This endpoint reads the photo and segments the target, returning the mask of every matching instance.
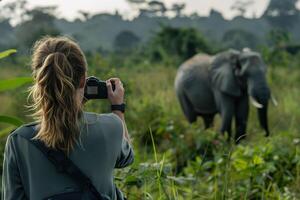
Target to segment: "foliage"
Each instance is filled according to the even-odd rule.
[[[183,60],[181,56],[185,51],[174,50],[169,37],[167,39],[167,35],[161,33],[155,38],[160,38],[161,44],[156,43],[164,54],[163,60],[152,62],[146,52],[134,52],[127,56],[119,56],[119,54],[111,54],[106,56],[95,53],[88,54],[87,58],[89,65],[88,73],[104,79],[114,76],[120,77],[125,86],[127,107],[126,116],[127,125],[133,140],[135,151],[135,162],[131,167],[116,171],[116,183],[129,199],[135,200],[144,199],[287,199],[300,199],[300,139],[299,135],[300,125],[300,115],[298,99],[300,99],[299,88],[300,75],[299,71],[300,55],[291,56],[287,53],[283,60],[276,60],[271,53],[272,49],[265,47],[261,49],[266,62],[270,66],[268,72],[268,78],[273,94],[279,101],[278,107],[270,107],[269,117],[271,126],[271,137],[265,138],[262,130],[259,129],[254,109],[250,109],[247,137],[242,143],[237,146],[227,142],[225,137],[218,133],[220,118],[216,117],[215,126],[208,130],[203,130],[203,125],[201,119],[192,125],[188,124],[181,111],[174,92],[173,83],[177,70],[174,66],[172,59],[177,56]],[[23,106],[26,102],[25,94],[19,95],[24,90],[1,92],[0,104],[8,106],[0,106],[0,112],[4,115],[13,115],[20,116],[28,123],[32,118],[25,118]],[[22,77],[29,73],[27,69],[18,67],[29,61],[19,56],[15,67],[10,67],[15,64],[0,67],[6,74],[17,73],[15,77]],[[84,110],[95,112],[109,112],[109,106],[107,101],[88,101]],[[0,139],[0,150],[4,150],[5,137],[11,131],[11,126],[1,124]],[[185,46],[177,34],[168,36],[174,38],[175,43]],[[181,34],[187,37],[184,30],[176,30]],[[151,51],[158,47],[152,46]],[[16,104],[22,105],[16,109]],[[2,153],[0,159],[4,159]]]
[[[180,28],[166,27],[162,27],[160,31],[154,37],[151,42],[151,56],[154,61],[164,61],[177,60],[182,61],[193,56],[194,55],[199,52],[210,53],[212,51],[207,42],[204,38],[196,29],[192,28]]]
[[[276,47],[281,47],[286,45],[290,43],[291,42],[291,38],[290,33],[281,29],[274,29],[270,31],[267,37],[269,41],[268,41],[271,46]]]
[[[47,35],[56,36],[60,34],[60,32],[54,23],[55,17],[55,13],[56,7],[38,7],[27,11],[27,16],[28,16],[30,20],[27,20],[18,25],[16,29],[16,37],[18,38],[18,42],[21,46],[22,47],[29,48],[33,45],[37,38],[41,38],[43,36]]]
[[[133,48],[137,46],[140,41],[139,37],[134,34],[133,32],[129,31],[121,31],[116,37],[114,43],[115,50],[118,52],[121,52],[133,50]]]
[[[0,59],[2,59],[12,54],[18,52],[14,49],[9,49],[11,50],[7,50],[3,52],[0,52]]]
[[[265,16],[260,18],[254,17],[254,19],[238,17],[231,20],[224,19],[221,13],[213,10],[208,17],[199,17],[194,13],[189,16],[183,12],[184,7],[184,3],[178,3],[173,5],[164,1],[153,1],[152,5],[157,5],[153,7],[157,12],[148,14],[156,17],[148,17],[146,12],[146,17],[142,15],[130,20],[127,19],[116,12],[116,14],[101,13],[93,14],[83,11],[82,16],[86,20],[79,20],[69,21],[60,17],[60,16],[53,7],[33,8],[27,4],[25,0],[13,0],[9,1],[2,1],[0,8],[1,12],[0,15],[0,42],[1,50],[8,48],[18,48],[20,52],[23,52],[21,46],[27,45],[25,53],[28,52],[27,47],[31,46],[35,36],[39,37],[45,34],[55,35],[60,34],[74,36],[80,43],[84,50],[93,52],[100,47],[105,51],[113,51],[115,37],[121,32],[129,28],[133,33],[139,37],[142,44],[146,45],[146,43],[159,29],[161,24],[169,25],[180,28],[187,27],[193,27],[202,32],[208,40],[218,43],[223,43],[222,39],[225,32],[232,29],[241,29],[252,33],[259,39],[258,44],[265,45],[266,35],[271,29],[284,27],[293,21],[288,18],[283,18],[281,23],[284,25],[272,26],[268,25]],[[290,2],[294,3],[294,0],[272,0],[280,3],[274,11],[270,11],[271,14],[283,10],[287,15],[300,12]],[[127,0],[131,2],[132,8],[151,10],[148,4],[152,0]],[[296,26],[288,28],[292,37],[292,42],[297,42],[300,29]],[[235,6],[242,7],[250,1],[242,1],[236,0]],[[39,17],[32,17],[37,14],[36,9],[45,13]],[[294,24],[297,24],[300,18],[295,16]],[[275,22],[277,18],[271,16],[270,22]],[[292,5],[291,9],[286,9],[287,5]],[[250,43],[247,38],[243,38],[249,45]],[[164,4],[161,10],[157,8]],[[167,10],[163,15],[164,10],[164,6]],[[37,18],[43,19],[38,22]]]
[[[248,48],[255,49],[256,49],[256,47],[259,42],[257,37],[253,34],[249,32],[243,30],[238,29],[234,29],[230,30],[225,33],[224,33],[222,41],[226,48],[234,48],[240,50],[241,50],[246,47]]]
[[[299,1],[297,0],[284,0],[286,1],[278,0],[271,0],[264,14],[264,15],[270,24],[273,28],[288,30],[294,27],[297,22],[299,19],[299,12],[295,4]]]
[[[30,83],[32,82],[32,78],[30,77],[17,77],[19,78],[15,78],[4,80],[0,80],[0,92],[6,91],[10,90],[15,89],[25,84]]]
[[[32,78],[28,77],[23,77],[21,78],[17,78],[6,80],[0,80],[0,92],[1,92],[17,88],[23,85],[32,81]],[[19,119],[17,118],[4,115],[0,115],[0,122],[5,123],[11,124],[17,126],[21,125],[23,122]],[[3,52],[0,52],[0,59],[2,59],[12,54],[18,52],[14,49],[10,49]]]
[[[12,21],[16,19],[22,21],[24,20],[26,14],[27,8],[27,4],[26,0],[13,0],[4,5],[1,9],[0,17],[0,21],[5,20],[7,20]]]
[[[185,7],[185,4],[183,3],[180,4],[176,3],[172,4],[172,7],[168,8],[166,6],[164,2],[159,0],[127,0],[130,4],[135,6],[138,8],[140,17],[152,17],[165,16],[166,13],[171,11],[174,12],[175,16],[177,17],[181,17],[181,14]]]
[[[181,17],[182,15],[182,11],[185,9],[186,5],[187,4],[181,3],[174,3],[172,6],[171,11],[172,9],[175,13],[176,18],[177,17]]]
[[[286,31],[281,29],[275,29],[269,32],[267,39],[268,38],[269,47],[262,47],[261,50],[265,61],[272,66],[298,67],[299,66],[299,62],[297,62],[297,59],[292,59],[300,48],[296,45],[291,45],[291,39],[290,33]]]
[[[246,11],[249,9],[247,8],[251,6],[255,3],[253,2],[255,1],[251,0],[246,1],[236,0],[232,6],[231,5],[231,10],[235,10],[239,12],[239,16],[243,16],[244,17],[246,13]]]
[[[19,126],[23,124],[23,123],[24,122],[19,119],[14,117],[4,116],[0,115],[0,122],[5,123],[11,124],[17,126]]]

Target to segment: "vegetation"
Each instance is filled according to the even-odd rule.
[[[234,1],[232,8],[238,15],[231,20],[225,19],[221,13],[212,9],[210,15],[206,17],[197,15],[197,12],[187,16],[185,4],[168,4],[163,1],[157,0],[127,0],[131,6],[139,15],[131,20],[124,19],[118,12],[111,14],[106,13],[92,14],[82,10],[78,11],[78,18],[73,21],[69,21],[60,17],[60,13],[56,8],[52,6],[33,8],[29,6],[26,0],[12,0],[10,1],[2,1],[0,5],[0,51],[10,48],[17,48],[20,53],[27,53],[28,48],[30,48],[34,39],[46,33],[53,35],[61,34],[71,36],[77,39],[84,50],[93,52],[99,49],[106,51],[112,51],[121,47],[126,49],[132,45],[137,38],[144,45],[152,39],[160,29],[161,25],[179,28],[194,28],[199,31],[201,31],[203,36],[210,42],[223,43],[223,38],[229,38],[224,34],[234,33],[234,42],[226,41],[226,47],[240,48],[241,43],[247,45],[247,47],[257,47],[260,45],[267,45],[267,34],[274,29],[282,29],[289,32],[291,36],[291,42],[296,44],[300,37],[300,26],[296,26],[299,21],[299,10],[296,6],[297,0],[272,0],[262,16],[253,16],[253,18],[245,18],[249,16],[248,8],[254,3],[250,0],[238,0]],[[115,41],[129,29],[131,33],[132,42],[128,42],[128,46]],[[249,35],[251,42],[240,41]]]
[[[295,25],[299,19],[299,11],[296,6],[296,5],[298,1],[296,0],[288,0],[284,1],[278,0],[271,0],[266,11],[265,11],[264,15],[272,27],[279,29],[290,30],[295,26]]]
[[[151,56],[154,61],[166,61],[170,60],[169,57],[175,58],[179,58],[178,62],[180,63],[196,54],[197,52],[210,53],[213,51],[206,40],[196,29],[192,28],[186,28],[182,29],[169,27],[163,27],[155,36],[150,43],[150,50]]]
[[[130,31],[121,31],[116,37],[114,42],[115,50],[121,53],[121,52],[125,51],[129,51],[133,49],[133,48],[137,46],[140,41],[140,40],[135,34]]]
[[[226,32],[223,37],[223,40],[225,47],[230,48],[234,48],[240,50],[241,50],[246,47],[253,49],[256,49],[258,44],[259,44],[259,40],[255,35],[243,30],[234,29]]]
[[[276,60],[272,60],[272,51],[267,48],[262,48],[262,53],[269,67],[268,80],[272,88],[272,92],[279,102],[279,106],[270,108],[271,137],[265,138],[263,132],[258,126],[255,109],[251,109],[247,139],[237,146],[226,142],[225,138],[217,132],[220,121],[218,117],[215,126],[211,129],[204,131],[202,121],[198,120],[196,124],[191,125],[185,120],[174,93],[173,83],[177,68],[181,61],[188,56],[185,51],[186,43],[181,41],[188,41],[189,35],[199,35],[191,31],[170,29],[166,28],[156,35],[152,42],[158,44],[151,47],[149,51],[163,50],[164,54],[160,60],[152,60],[145,51],[137,50],[128,54],[109,54],[105,56],[96,53],[88,54],[89,74],[105,79],[112,76],[118,76],[123,80],[126,90],[126,99],[128,106],[126,116],[129,130],[134,140],[134,146],[136,157],[135,163],[131,167],[116,172],[116,182],[129,199],[296,199],[300,198],[300,146],[299,125],[300,115],[298,103],[300,74],[299,67],[299,56],[290,56],[287,52],[277,51],[283,60],[278,64]],[[16,116],[26,122],[32,121],[24,107],[26,103],[26,86],[12,90],[12,85],[6,84],[2,81],[0,85],[0,102],[2,106],[0,112],[7,116]],[[28,57],[14,55],[0,61],[1,71],[0,80],[5,80],[15,77],[26,77],[30,75],[30,67],[21,67],[29,61]],[[109,112],[109,106],[105,100],[87,102],[86,111],[99,112]],[[0,148],[3,153],[6,137],[19,123],[12,125],[5,123],[0,123]],[[206,51],[213,48],[201,39],[196,45],[195,52]],[[168,42],[173,37],[175,47]],[[9,51],[0,55],[1,58],[13,51]],[[0,117],[0,121],[3,122],[9,118]],[[179,31],[180,34],[171,35],[175,31]],[[14,85],[19,87],[22,83]]]
[[[19,87],[27,83],[29,83],[33,80],[32,79],[31,77],[18,77],[20,78],[15,78],[3,80],[0,81],[0,92],[11,90]],[[18,126],[22,125],[23,122],[19,119],[14,117],[4,115],[0,115],[0,122]],[[2,52],[0,52],[0,59],[2,59],[14,53],[16,53],[16,50],[12,49]]]
[[[295,8],[295,0],[291,0],[282,7],[279,0],[272,0],[264,16],[259,19],[245,19],[243,16],[251,2],[241,3],[232,8],[239,11],[241,16],[229,22],[225,20],[219,12],[213,10],[210,17],[199,17],[196,13],[192,19],[183,16],[184,4],[175,4],[169,9],[160,1],[136,0],[127,0],[140,11],[140,16],[131,22],[122,19],[118,14],[114,15],[101,14],[93,16],[81,10],[84,21],[69,22],[54,17],[55,7],[27,9],[26,1],[22,0],[8,5],[0,16],[0,42],[1,48],[8,46],[18,48],[18,53],[14,50],[3,51],[0,55],[0,104],[5,106],[0,106],[0,151],[3,153],[7,135],[20,124],[32,121],[26,108],[27,88],[31,81],[28,51],[34,40],[45,34],[68,34],[78,39],[85,50],[89,66],[89,75],[94,75],[104,80],[115,75],[121,78],[126,90],[126,101],[127,105],[126,118],[128,128],[132,137],[135,151],[135,161],[132,166],[116,172],[116,183],[130,200],[151,199],[171,200],[194,199],[300,199],[300,114],[299,103],[300,59],[299,48],[290,48],[300,29],[296,27],[288,32],[300,11]],[[201,119],[191,126],[184,117],[174,93],[174,80],[178,66],[186,59],[200,52],[212,54],[229,47],[236,48],[251,47],[260,51],[268,67],[268,81],[273,94],[279,102],[278,107],[271,106],[269,112],[271,135],[268,139],[264,137],[264,132],[259,127],[255,109],[251,107],[248,125],[247,138],[239,145],[228,143],[223,135],[219,134],[220,120],[218,116],[212,129],[205,130]],[[104,100],[92,100],[85,105],[85,110],[98,113],[109,112],[108,102]],[[8,22],[15,17],[16,12],[20,14],[20,24],[13,28]],[[166,12],[174,12],[175,17],[168,20],[165,16]],[[271,27],[266,26],[266,20],[275,20]],[[278,29],[283,21],[289,21],[282,29]],[[280,15],[274,16],[270,14],[275,10]],[[286,16],[286,13],[295,13],[295,16]],[[194,24],[190,27],[186,27],[181,24]],[[0,153],[0,164],[3,160],[3,154]],[[101,27],[101,31],[97,31],[95,27]],[[165,24],[173,24],[172,28]],[[256,26],[250,26],[254,21]],[[142,10],[145,4],[147,9]]]

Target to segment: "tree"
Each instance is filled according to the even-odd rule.
[[[291,38],[289,32],[282,30],[279,29],[275,30],[271,30],[267,37],[268,41],[268,42],[272,47],[277,48],[282,48],[290,44]]]
[[[231,10],[235,10],[238,11],[239,14],[237,15],[244,17],[249,6],[253,5],[254,3],[254,1],[252,0],[242,1],[244,0],[236,0],[234,4],[232,5]]]
[[[253,34],[244,30],[238,29],[233,29],[228,31],[223,35],[223,36],[222,40],[227,49],[228,48],[234,48],[240,50],[245,49],[243,48],[248,48],[255,49],[258,43],[259,42],[257,37]]]
[[[133,9],[141,11],[139,10],[143,9],[144,9],[144,8],[148,1],[146,0],[126,0],[133,8]]]
[[[214,19],[223,20],[224,18],[221,12],[218,11],[214,9],[211,9],[209,16],[209,18]]]
[[[177,17],[181,17],[182,16],[182,12],[186,6],[186,4],[182,3],[183,4],[179,4],[175,3],[174,5],[173,3],[171,10],[175,12],[175,16]]]
[[[299,18],[299,12],[297,9],[296,4],[298,0],[271,0],[263,16],[265,18],[266,18],[271,26],[276,29],[282,29],[287,30],[293,27],[297,22]]]
[[[190,16],[190,17],[192,20],[196,20],[200,18],[199,14],[197,12],[193,12]]]
[[[25,0],[13,0],[15,1],[11,1],[8,3],[4,4],[2,8],[0,8],[1,12],[0,13],[0,22],[3,21],[8,20],[11,22],[9,23],[14,23],[14,24],[23,22],[26,18],[26,13],[28,9],[27,6],[27,1]]]
[[[14,29],[9,22],[8,18],[7,20],[3,21],[0,21],[0,51],[4,49],[8,48],[12,46],[14,46],[14,42],[12,42],[13,38]]]
[[[163,2],[158,0],[127,0],[133,7],[139,11],[141,17],[142,16],[152,17],[159,16],[164,16],[165,14],[168,10]]]
[[[166,11],[167,11],[167,9],[164,3],[160,1],[157,1],[153,0],[155,1],[150,1],[148,4],[149,10],[151,10],[155,12],[156,13],[161,14],[159,15],[164,16]]]
[[[289,51],[292,49],[289,49],[291,46],[290,40],[291,42],[290,34],[288,31],[281,29],[272,29],[267,36],[268,46],[268,48],[263,49],[264,53],[262,54],[264,55],[267,62],[274,66],[281,66],[279,65],[285,66],[289,66],[290,62],[290,58]]]
[[[192,28],[183,28],[163,27],[156,35],[153,39],[151,47],[152,55],[153,60],[160,60],[177,57],[182,61],[186,59],[191,57],[199,52],[211,53],[211,49],[208,44],[204,38],[196,29]]]
[[[121,32],[116,36],[114,43],[115,50],[119,52],[123,52],[132,50],[133,48],[137,46],[140,41],[140,38],[137,36],[131,31],[126,30]]]
[[[28,84],[32,82],[32,78],[30,77],[19,77],[17,78],[12,78],[4,80],[0,80],[0,92],[3,92],[11,90],[16,89],[26,84]],[[24,122],[18,118],[5,115],[0,115],[0,123],[7,123],[15,126],[19,126],[23,124]],[[0,53],[0,60],[8,56],[17,52],[15,49],[10,49]]]
[[[126,0],[131,4],[142,4],[146,2],[146,0]]]
[[[78,11],[78,12],[82,17],[84,21],[87,21],[91,16],[91,14],[89,12],[81,10]]]
[[[24,47],[31,47],[34,42],[42,36],[47,35],[49,35],[56,36],[60,34],[60,32],[56,27],[54,23],[56,7],[50,6],[48,7],[37,7],[31,10],[27,10],[26,14],[28,18],[29,19],[20,24],[16,27],[16,38],[17,38],[20,45]]]

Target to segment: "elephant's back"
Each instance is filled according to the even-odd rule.
[[[189,100],[193,105],[196,112],[200,114],[207,114],[216,112],[216,107],[213,94],[211,87],[209,76],[209,70],[211,62],[212,57],[206,54],[197,54],[197,55],[188,60],[181,65],[178,71],[175,81],[175,86],[178,93],[184,93]]]
[[[208,71],[210,66],[211,60],[211,56],[210,56],[206,54],[198,54],[184,62],[179,68],[177,73],[175,81],[175,85],[180,82],[181,83],[187,82],[191,79],[200,78],[200,80],[204,81],[209,81],[208,78]]]
[[[209,67],[211,62],[212,57],[210,55],[206,54],[203,54],[201,53],[194,56],[186,61],[179,67],[179,71],[204,71],[208,70]]]

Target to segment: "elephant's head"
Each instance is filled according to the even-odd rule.
[[[266,131],[266,135],[269,135],[268,120],[267,118],[268,102],[270,98],[270,90],[267,84],[265,75],[266,75],[267,68],[262,59],[259,53],[248,51],[241,52],[233,50],[230,50],[225,52],[218,54],[214,57],[211,69],[211,73],[212,81],[214,87],[231,96],[238,97],[246,93],[248,94],[252,103],[258,110],[258,115],[260,124],[265,131]]]

